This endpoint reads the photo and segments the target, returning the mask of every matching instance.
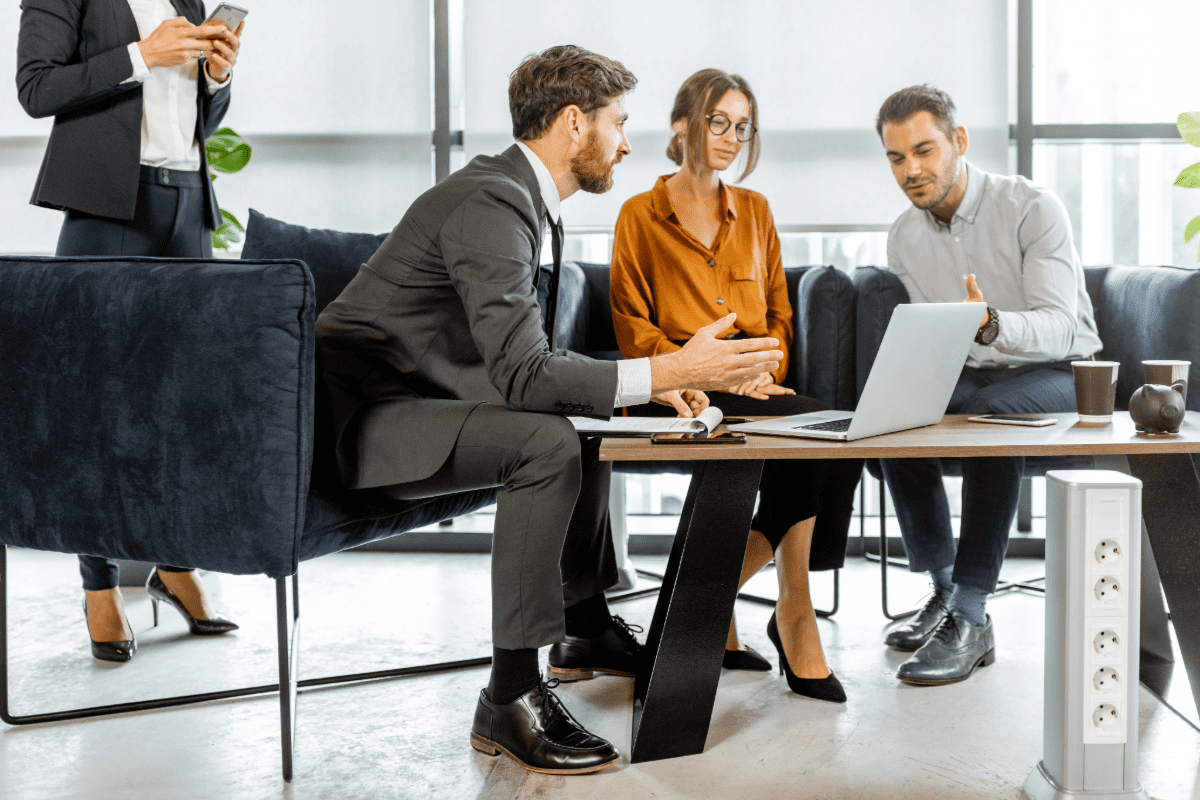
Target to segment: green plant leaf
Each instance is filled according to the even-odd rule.
[[[1177,121],[1177,128],[1182,138],[1188,143],[1194,146],[1200,147],[1200,113],[1194,112],[1186,112],[1179,115]]]
[[[1200,232],[1200,215],[1191,220],[1185,228],[1184,237],[1185,242],[1190,241],[1197,232]]]
[[[205,144],[207,159],[211,169],[218,172],[231,173],[239,171],[249,162],[252,152],[250,145],[238,134],[230,128],[221,128],[208,139]]]
[[[1186,188],[1200,188],[1200,163],[1196,163],[1185,168],[1180,172],[1174,183],[1175,186]]]
[[[241,241],[241,233],[245,232],[244,228],[236,217],[230,213],[222,209],[221,214],[223,218],[222,224],[212,232],[212,245],[214,249],[227,250],[231,244]]]

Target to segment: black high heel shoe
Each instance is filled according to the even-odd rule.
[[[806,679],[797,677],[790,669],[780,638],[777,625],[776,615],[774,611],[767,625],[767,634],[779,653],[780,673],[786,675],[788,685],[792,692],[815,699],[843,703],[847,700],[843,686],[831,669],[829,676],[822,679]]]
[[[131,639],[126,640],[99,642],[91,638],[90,627],[87,617],[87,599],[85,595],[82,606],[85,617],[85,624],[88,628],[92,656],[96,659],[105,661],[121,663],[130,661],[136,649],[136,639],[131,635]]]
[[[218,615],[207,619],[197,619],[190,614],[180,600],[166,586],[159,576],[157,568],[154,568],[147,580],[146,589],[152,601],[154,626],[158,626],[158,602],[165,602],[173,606],[184,618],[188,624],[190,633],[194,635],[217,635],[236,630],[240,627],[235,623]]]
[[[745,650],[724,650],[723,665],[724,669],[756,671],[771,671],[771,666],[768,660],[748,645]]]

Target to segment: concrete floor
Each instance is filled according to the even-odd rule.
[[[483,757],[468,746],[468,730],[486,669],[307,691],[300,696],[295,780],[289,785],[280,779],[278,701],[272,696],[68,723],[0,728],[0,799],[187,798],[644,798],[1022,798],[1021,785],[1041,756],[1043,599],[1014,593],[991,601],[1000,659],[964,683],[931,689],[899,685],[893,674],[904,655],[883,648],[877,566],[854,558],[842,573],[841,610],[820,627],[830,663],[847,688],[849,703],[836,705],[796,697],[776,673],[724,673],[705,752],[700,756],[614,768],[588,777],[551,777],[524,772],[505,760]],[[140,649],[128,665],[106,665],[89,657],[73,557],[10,549],[10,647],[12,710],[16,714],[269,683],[276,668],[273,583],[262,578],[209,575],[223,610],[243,627],[214,641],[189,637],[180,616],[168,608],[161,627],[152,629],[149,601],[140,589],[124,593]],[[488,558],[475,555],[346,553],[302,565],[302,678],[488,655]],[[1141,780],[1151,795],[1162,800],[1200,799],[1200,734],[1142,688],[1140,710]],[[629,753],[632,683],[628,679],[602,678],[560,688],[566,706],[589,728]],[[747,643],[776,660],[764,631],[770,608],[740,601],[737,614]],[[893,605],[915,603],[926,590],[922,579],[893,570]],[[614,607],[627,620],[648,626],[653,598]],[[1042,562],[1011,559],[1005,577],[1040,575]],[[818,605],[828,606],[832,581],[824,574],[813,582]],[[753,579],[751,590],[772,595],[775,577],[768,571]],[[660,567],[664,559],[638,559],[644,567]]]

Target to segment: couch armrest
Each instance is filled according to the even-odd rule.
[[[794,330],[790,374],[794,378],[791,386],[797,393],[820,400],[833,409],[852,410],[856,397],[855,371],[856,333],[856,289],[845,273],[831,266],[803,268],[792,297]]]
[[[140,258],[0,258],[0,293],[7,301],[0,322],[0,542],[29,548],[123,558],[238,573],[288,574],[294,571],[307,494],[312,451],[314,290],[311,276],[302,261],[204,261]]]

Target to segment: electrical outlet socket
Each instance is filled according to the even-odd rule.
[[[1118,542],[1110,538],[1106,538],[1099,542],[1094,551],[1095,559],[1097,564],[1109,567],[1115,567],[1120,565],[1122,560],[1122,551]]]
[[[1101,657],[1116,657],[1121,654],[1122,642],[1121,636],[1119,632],[1112,628],[1103,628],[1096,632],[1093,638],[1093,648],[1095,653]]]
[[[1114,694],[1119,692],[1123,688],[1119,674],[1115,669],[1106,666],[1096,670],[1092,679],[1093,686],[1096,691],[1105,694]]]
[[[1094,586],[1093,593],[1097,602],[1104,606],[1111,606],[1120,604],[1123,600],[1122,587],[1116,577],[1110,575],[1106,575],[1097,580]]]
[[[1101,703],[1094,708],[1091,716],[1094,729],[1101,734],[1113,735],[1122,732],[1123,720],[1118,708],[1114,703]]]

